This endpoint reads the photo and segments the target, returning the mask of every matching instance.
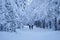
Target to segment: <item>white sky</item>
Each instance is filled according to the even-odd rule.
[[[32,1],[33,0],[27,0],[27,5],[30,5]]]

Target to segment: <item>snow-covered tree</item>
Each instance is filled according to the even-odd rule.
[[[7,29],[7,31],[15,31],[16,27],[15,29],[15,15],[13,11],[13,9],[9,0],[5,0],[5,9],[6,11],[4,15],[5,17],[6,23],[4,24]]]
[[[52,0],[49,2],[48,9],[48,16],[53,22],[55,27],[55,30],[57,30],[57,18],[60,17],[60,8],[59,10],[60,5],[60,1],[58,0]],[[54,20],[55,21],[53,21],[53,20]]]

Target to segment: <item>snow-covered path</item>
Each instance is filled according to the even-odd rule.
[[[0,32],[0,40],[60,40],[60,31],[44,31],[46,32],[42,31],[44,32],[40,31],[42,32],[38,31],[34,31],[31,30],[27,31],[22,31],[15,33],[4,32]]]

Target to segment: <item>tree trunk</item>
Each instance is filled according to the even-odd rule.
[[[55,25],[54,23],[55,27],[55,32],[57,29],[57,17],[55,17]]]
[[[51,30],[51,21],[49,21],[49,24]]]
[[[43,21],[43,28],[45,28],[45,18]]]

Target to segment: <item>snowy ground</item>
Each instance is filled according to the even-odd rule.
[[[60,40],[60,31],[47,31],[46,29],[39,29],[38,27],[37,29],[33,29],[33,30],[17,30],[17,32],[16,33],[11,33],[11,32],[0,32],[0,40]],[[37,30],[38,29],[38,30]],[[38,30],[39,30],[39,31]]]

